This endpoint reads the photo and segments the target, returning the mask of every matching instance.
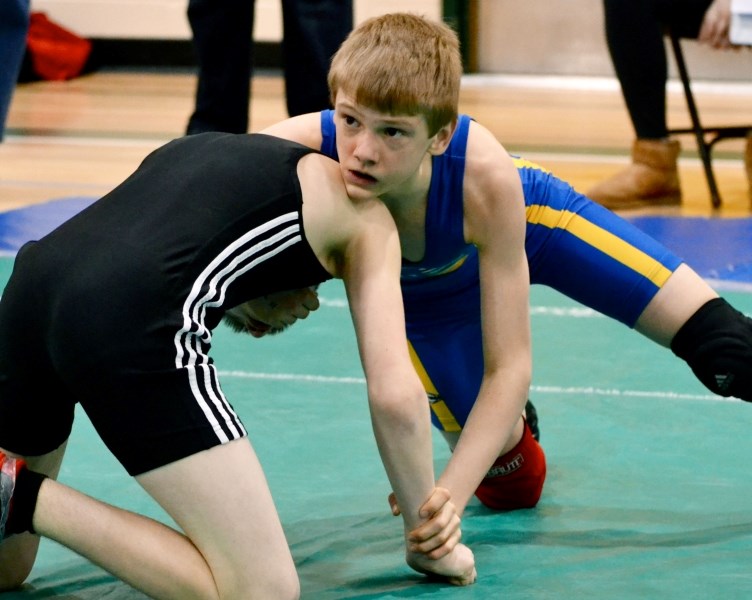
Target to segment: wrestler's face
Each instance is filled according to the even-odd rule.
[[[251,315],[251,311],[246,304],[242,304],[226,311],[223,320],[232,330],[238,333],[247,333],[257,338],[280,333],[286,329],[289,325],[283,325],[274,327],[257,319]]]
[[[337,148],[340,166],[348,194],[353,198],[399,196],[427,186],[430,181],[430,157],[445,150],[452,133],[443,129],[434,136],[429,136],[425,117],[418,115],[391,115],[359,104],[342,90],[336,96],[334,121],[336,129]]]
[[[282,332],[299,319],[305,319],[313,311],[319,308],[319,302],[316,287],[308,287],[299,289],[280,292],[257,298],[241,304],[226,311],[224,317],[225,322],[237,332],[246,332],[257,338]]]

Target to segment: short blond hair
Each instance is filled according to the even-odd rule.
[[[430,135],[434,135],[439,129],[457,118],[462,65],[457,35],[449,26],[409,13],[390,13],[369,19],[353,30],[333,57],[328,79],[332,103],[339,91],[343,91],[365,106],[390,114],[421,115],[425,117]]]

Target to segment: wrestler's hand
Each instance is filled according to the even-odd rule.
[[[419,516],[425,519],[415,528],[406,534],[406,562],[418,572],[443,578],[453,585],[470,585],[476,580],[476,574],[473,554],[467,547],[459,543],[461,538],[460,519],[452,502],[449,491],[444,488],[434,488],[431,495],[419,510]],[[393,515],[397,516],[401,513],[393,492],[388,496]]]
[[[299,319],[304,319],[313,311],[317,310],[320,305],[315,286],[300,289],[274,293],[244,303],[245,314],[247,322],[247,331],[255,337],[259,338],[271,333],[278,333],[293,324]]]
[[[473,553],[468,547],[462,544],[457,544],[451,553],[438,560],[432,559],[423,554],[407,552],[406,559],[409,566],[419,572],[434,577],[438,577],[453,585],[462,586],[473,584],[477,577]]]
[[[461,538],[460,518],[452,501],[448,489],[437,487],[425,503],[419,508],[419,516],[424,519],[420,524],[407,534],[406,540],[408,551],[423,554],[432,559],[438,559],[450,553],[459,542]],[[400,512],[394,493],[389,495],[389,501],[393,516],[398,516]]]

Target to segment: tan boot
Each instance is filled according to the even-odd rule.
[[[750,208],[752,208],[752,132],[749,132],[747,138],[745,153],[745,165],[748,182],[749,190],[750,204]]]
[[[653,140],[639,139],[634,142],[632,150],[632,165],[592,188],[587,194],[591,199],[612,210],[629,209],[655,206],[678,205],[682,201],[677,166],[677,161],[680,150],[679,142],[675,140]]]

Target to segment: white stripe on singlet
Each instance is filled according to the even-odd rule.
[[[235,279],[298,242],[302,239],[298,212],[293,210],[251,230],[226,247],[201,273],[195,281],[182,309],[183,326],[176,334],[174,340],[176,351],[175,365],[179,369],[186,369],[193,395],[222,443],[245,435],[245,431],[240,421],[221,391],[215,366],[209,362],[206,352],[211,341],[211,331],[205,327],[206,308],[222,306],[228,287]],[[288,223],[288,227],[278,228]]]

